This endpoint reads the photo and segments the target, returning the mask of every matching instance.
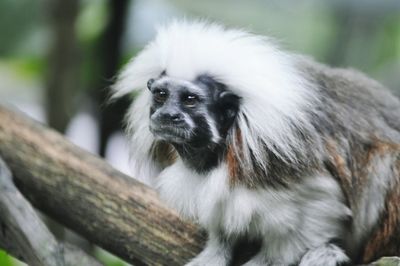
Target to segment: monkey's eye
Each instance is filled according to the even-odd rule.
[[[186,94],[184,95],[183,95],[182,99],[182,103],[187,107],[193,107],[197,104],[198,100],[198,99],[197,95],[191,94]]]
[[[159,103],[164,103],[168,97],[168,93],[166,91],[162,90],[155,90],[153,93],[153,97],[156,102]]]

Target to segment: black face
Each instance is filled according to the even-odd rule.
[[[152,94],[152,104],[150,110],[150,129],[156,138],[164,140],[173,144],[188,144],[193,147],[199,147],[213,143],[218,144],[223,143],[227,133],[234,121],[239,108],[240,98],[228,90],[225,86],[206,75],[199,76],[196,80],[190,82],[171,78],[164,75],[156,79],[151,79],[148,83],[148,87]]]

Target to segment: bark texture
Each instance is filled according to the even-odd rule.
[[[30,204],[23,196],[13,184],[11,173],[2,159],[0,157],[0,247],[7,250],[15,257],[19,258],[32,266],[74,266],[78,265],[93,266],[101,266],[101,264],[76,247],[58,242],[40,219]]]

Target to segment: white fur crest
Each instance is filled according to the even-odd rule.
[[[129,126],[140,130],[133,139],[135,145],[143,146],[150,143],[150,132],[145,126],[147,117],[139,112],[145,112],[149,105],[150,97],[142,96],[150,93],[144,89],[148,80],[158,76],[164,70],[168,76],[190,81],[202,74],[208,74],[217,80],[225,84],[235,93],[242,98],[242,103],[237,120],[237,124],[242,134],[241,144],[233,146],[242,149],[236,153],[241,155],[242,163],[250,165],[255,159],[260,166],[265,166],[265,147],[281,158],[296,161],[295,150],[302,150],[303,143],[298,140],[295,134],[295,130],[301,128],[311,129],[310,121],[305,111],[317,100],[316,94],[294,66],[294,60],[291,55],[282,52],[268,39],[241,30],[227,29],[219,25],[201,22],[175,21],[165,27],[160,28],[154,41],[149,44],[140,54],[129,63],[122,72],[114,88],[116,97],[138,90],[142,95],[137,101],[149,101],[137,103],[140,108],[134,106],[128,122],[141,124]],[[231,134],[230,142],[237,142],[236,134]],[[142,138],[148,139],[143,142]]]

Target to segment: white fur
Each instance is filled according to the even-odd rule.
[[[130,151],[132,160],[132,174],[138,179],[148,185],[153,185],[153,177],[156,177],[161,171],[151,158],[149,154],[150,148],[155,139],[149,130],[149,109],[148,102],[151,95],[143,93],[139,95],[134,104],[132,104],[126,118],[128,127],[127,128],[130,144]]]
[[[332,239],[342,237],[344,228],[342,221],[350,215],[351,211],[346,207],[340,187],[335,180],[327,176],[306,177],[303,182],[285,190],[264,189],[250,190],[243,187],[229,188],[227,170],[224,164],[204,175],[196,174],[185,166],[179,159],[175,164],[163,170],[156,180],[156,186],[163,200],[178,211],[183,216],[197,221],[211,232],[221,229],[229,236],[237,236],[246,234],[250,237],[263,237],[265,248],[259,256],[253,259],[258,260],[266,259],[281,262],[285,265],[298,261],[307,250],[322,246]]]
[[[303,256],[299,265],[300,266],[318,266],[322,265],[327,266],[337,266],[339,263],[342,264],[349,262],[349,259],[344,252],[344,251],[335,245],[331,244],[326,244],[310,250]]]
[[[184,266],[205,266],[203,265],[212,266],[217,266],[228,265],[230,261],[232,255],[233,247],[232,243],[228,241],[221,242],[219,236],[213,232],[209,232],[209,238],[203,251],[199,254],[187,264]]]
[[[212,224],[215,215],[218,211],[218,203],[225,200],[229,192],[227,185],[227,172],[225,166],[218,167],[205,176],[197,174],[185,166],[181,159],[162,171],[156,180],[156,187],[160,194],[167,204],[176,209],[184,217],[198,221],[203,225],[207,227]],[[217,208],[213,212],[213,208]]]
[[[305,111],[317,100],[316,94],[308,83],[296,69],[293,64],[294,60],[291,55],[282,52],[268,39],[241,30],[227,29],[219,25],[199,22],[175,21],[166,26],[159,29],[156,38],[135,58],[129,62],[121,74],[114,88],[116,97],[133,92],[139,92],[143,95],[150,93],[145,89],[148,79],[158,77],[164,69],[168,77],[190,81],[202,74],[208,74],[225,84],[234,92],[242,98],[242,104],[238,117],[238,125],[242,132],[241,145],[233,145],[242,148],[243,159],[241,163],[249,165],[251,160],[250,151],[260,166],[265,166],[265,146],[279,157],[295,161],[294,149],[301,150],[303,144],[297,140],[294,132],[295,128],[311,128],[310,123]],[[141,107],[131,110],[129,123],[146,123],[147,117],[142,114],[150,103],[150,97],[141,96],[140,101],[148,101],[136,103]],[[140,129],[139,135],[150,135],[148,127],[140,125],[130,125]],[[139,144],[141,148],[135,148],[136,152],[143,153],[146,149],[145,144],[151,144],[147,141],[142,143],[133,142],[133,146]],[[132,141],[142,141],[142,137],[134,137]],[[232,134],[231,142],[237,142],[236,136]],[[147,172],[140,170],[141,175]],[[155,172],[150,169],[149,173]],[[215,139],[219,138],[214,134]],[[152,166],[147,164],[153,170]]]
[[[211,137],[212,142],[217,143],[219,143],[221,139],[221,137],[219,133],[214,119],[211,119],[209,114],[205,115],[208,126],[209,125],[211,133],[212,133],[212,139]]]

